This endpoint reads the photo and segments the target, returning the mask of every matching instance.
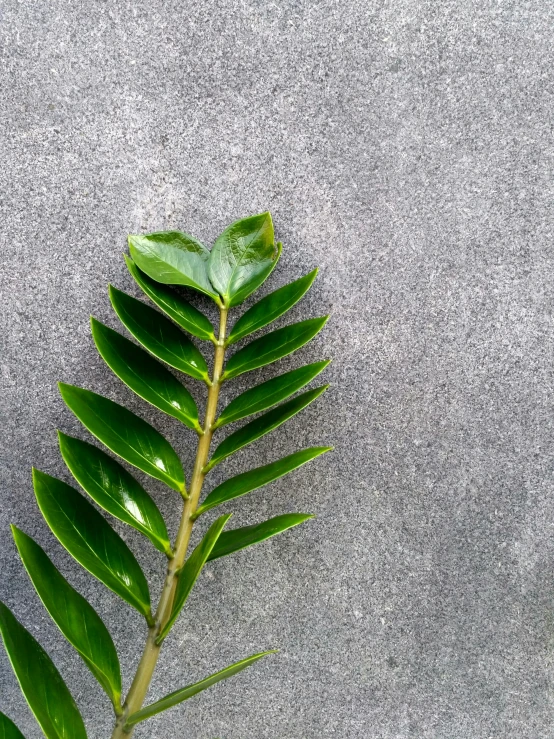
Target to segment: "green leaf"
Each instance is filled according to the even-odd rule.
[[[117,711],[120,707],[121,691],[121,679],[119,662],[113,641],[103,622],[87,600],[74,589],[59,572],[43,550],[32,538],[16,527],[12,525],[12,533],[24,566],[42,602],[52,618],[63,634],[78,652],[91,671],[108,695]]]
[[[155,643],[160,644],[169,632],[182,609],[200,573],[231,514],[221,516],[211,525],[201,541],[187,560],[179,574],[172,610],[168,621],[161,631]]]
[[[117,289],[110,285],[109,290],[110,300],[119,318],[136,340],[155,356],[175,368],[196,379],[209,382],[208,368],[202,355],[189,338],[172,322],[155,309]]]
[[[86,731],[79,711],[67,687],[50,658],[35,639],[17,620],[4,604],[0,602],[0,630],[9,659],[23,694],[47,739],[87,739]]]
[[[146,707],[131,715],[127,721],[125,728],[128,728],[186,700],[217,683],[230,677],[240,672],[248,667],[258,660],[270,654],[274,654],[278,650],[271,650],[265,652],[253,655],[230,666],[198,682],[181,689],[170,694],[158,701]]]
[[[298,514],[285,514],[272,518],[261,523],[236,529],[221,534],[208,559],[210,561],[228,555],[277,535],[314,517],[312,514]]]
[[[149,620],[151,616],[148,585],[140,567],[130,549],[96,509],[72,487],[57,479],[37,470],[33,470],[33,479],[36,498],[42,513],[53,533],[70,554],[86,569],[109,588],[134,607]]]
[[[14,723],[4,714],[0,711],[0,739],[26,739]]]
[[[306,385],[319,374],[329,364],[330,360],[326,360],[307,365],[281,375],[252,388],[246,391],[230,402],[223,411],[214,425],[214,429],[268,409],[289,397]]]
[[[223,298],[225,304],[229,306],[238,304],[259,286],[261,276],[267,277],[274,265],[278,256],[278,251],[275,247],[273,225],[269,211],[234,222],[218,237],[211,251],[208,268],[211,283]]]
[[[183,285],[204,293],[215,299],[217,296],[209,279],[207,269],[210,253],[199,241],[188,235],[177,231],[167,231],[148,234],[131,234],[128,238],[130,253],[137,266],[151,278],[157,282],[167,284]]]
[[[268,261],[265,267],[262,269],[249,281],[233,295],[229,302],[229,307],[233,307],[239,305],[258,289],[274,270],[282,254],[282,243],[278,242],[275,246],[276,252],[272,261]]]
[[[168,369],[131,341],[91,317],[92,334],[97,348],[106,363],[119,378],[138,395],[162,411],[176,418],[190,428],[201,433],[197,406],[189,391],[174,377]]]
[[[225,458],[264,435],[270,432],[285,422],[307,406],[322,394],[329,386],[325,385],[306,392],[253,420],[227,437],[219,444],[205,470],[208,471]]]
[[[130,258],[125,255],[125,260],[130,273],[141,288],[150,299],[179,325],[194,336],[203,340],[215,341],[214,329],[207,317],[188,302],[178,293],[167,287],[153,280],[140,270]]]
[[[60,392],[66,404],[89,431],[114,453],[149,475],[164,482],[176,491],[183,493],[185,489],[185,480],[181,462],[175,451],[163,436],[149,424],[122,406],[94,392],[63,383],[59,383]]]
[[[271,293],[252,306],[235,324],[227,340],[228,345],[232,344],[267,325],[285,313],[299,301],[311,286],[318,272],[317,268],[307,275]]]
[[[138,530],[148,538],[158,550],[170,556],[172,552],[165,522],[154,501],[130,473],[111,457],[93,445],[66,435],[58,431],[60,450],[67,467],[81,486],[98,505],[118,519]]]
[[[311,340],[323,327],[328,319],[328,315],[320,318],[310,319],[276,330],[251,342],[234,354],[227,363],[222,379],[228,379],[277,361],[300,348]]]
[[[287,474],[328,451],[332,450],[332,447],[315,447],[302,450],[269,464],[232,477],[216,487],[211,492],[197,509],[193,517],[194,520],[207,511],[226,502],[242,496],[267,484]]]

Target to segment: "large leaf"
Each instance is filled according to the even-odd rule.
[[[206,468],[206,472],[227,457],[235,452],[273,430],[295,415],[316,399],[327,389],[328,384],[306,392],[268,412],[250,422],[230,435],[219,444]]]
[[[185,330],[198,338],[205,340],[215,341],[215,336],[213,326],[206,316],[194,307],[179,294],[170,288],[153,280],[136,266],[132,259],[125,255],[125,259],[128,269],[137,283],[149,298],[160,308]]]
[[[87,739],[86,731],[79,711],[67,687],[50,658],[35,639],[17,620],[4,604],[0,602],[0,630],[9,659],[22,691],[44,734],[49,739]]]
[[[153,308],[110,285],[109,290],[110,300],[119,318],[136,340],[155,356],[175,368],[194,378],[208,382],[209,378],[207,365],[201,353],[188,337],[171,321]]]
[[[267,484],[287,474],[328,451],[332,450],[332,447],[314,447],[299,451],[270,464],[257,468],[230,478],[213,489],[196,511],[193,517],[194,520],[207,511],[221,504],[242,496]]]
[[[26,739],[14,723],[4,714],[0,711],[0,739]]]
[[[92,606],[62,576],[43,550],[32,538],[16,527],[12,525],[12,531],[21,559],[40,598],[52,618],[67,639],[79,653],[91,671],[110,698],[115,708],[120,709],[121,689],[120,667],[114,644],[106,627]]]
[[[272,518],[261,523],[232,530],[221,534],[208,559],[210,561],[228,555],[277,535],[314,517],[312,514],[297,514],[285,514]]]
[[[87,570],[147,618],[151,617],[148,585],[141,569],[133,554],[121,538],[94,507],[72,487],[61,481],[37,470],[33,470],[34,489],[39,507],[53,533],[72,556]]]
[[[156,643],[161,643],[170,630],[182,609],[202,569],[214,547],[226,523],[230,517],[230,514],[221,516],[211,525],[201,541],[187,560],[179,574],[171,613],[167,622],[161,631]]]
[[[222,379],[228,379],[279,360],[300,348],[311,340],[323,327],[328,319],[328,315],[320,318],[310,319],[276,330],[251,342],[234,354],[227,363]]]
[[[248,416],[268,409],[289,397],[306,385],[319,374],[328,365],[330,360],[326,360],[307,365],[281,375],[252,388],[246,391],[230,402],[222,412],[213,428],[219,427],[239,420]]]
[[[115,517],[133,527],[148,537],[158,550],[171,557],[172,551],[164,520],[154,501],[130,473],[111,457],[93,445],[58,432],[60,449],[64,461],[75,478],[96,503]]]
[[[278,650],[273,650],[253,655],[230,666],[198,682],[181,689],[142,709],[130,716],[126,723],[126,729],[186,700],[217,683],[230,677],[245,669],[258,660],[270,654],[274,654]]]
[[[201,433],[197,406],[189,391],[181,384],[167,368],[134,343],[92,317],[91,322],[92,333],[97,349],[107,364],[121,380],[142,398],[164,412],[176,418],[192,429]]]
[[[162,481],[175,490],[182,493],[185,489],[184,473],[181,462],[175,451],[163,436],[149,424],[122,406],[94,392],[63,383],[59,383],[60,392],[66,404],[89,431],[113,452],[149,475]]]
[[[307,275],[271,293],[252,306],[234,325],[227,340],[228,345],[232,344],[267,325],[285,313],[298,302],[311,286],[318,272],[317,268]]]
[[[131,234],[128,238],[130,253],[137,266],[150,277],[159,283],[181,285],[187,286],[213,297],[217,297],[208,277],[207,269],[210,253],[199,241],[188,235],[177,231],[167,231],[148,234]]]

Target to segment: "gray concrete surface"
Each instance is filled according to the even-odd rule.
[[[1,0],[1,261],[2,369],[1,596],[48,649],[70,685],[94,739],[110,736],[108,701],[53,626],[28,584],[6,528],[12,520],[38,539],[75,586],[88,595],[114,633],[127,685],[144,635],[139,617],[79,568],[55,542],[32,502],[31,464],[69,479],[57,454],[55,428],[87,436],[64,407],[54,385],[59,379],[84,385],[125,403],[163,430],[190,466],[193,437],[131,395],[108,371],[93,349],[87,322],[91,313],[116,327],[105,290],[109,281],[136,294],[121,257],[129,231],[182,228],[209,242],[233,219],[269,208],[284,246],[283,260],[265,289],[277,287],[319,265],[321,278],[291,319],[333,312],[324,334],[281,368],[322,357],[333,357],[330,393],[287,426],[222,466],[214,480],[313,443],[335,443],[334,454],[236,504],[235,526],[290,510],[314,511],[318,520],[272,542],[209,567],[168,644],[150,696],[155,697],[262,648],[280,647],[281,654],[139,729],[136,738],[239,739],[537,739],[554,737],[554,445],[552,139],[554,5],[538,1],[373,0],[262,2],[228,0],[25,2]],[[1,708],[16,719],[29,739],[40,736],[1,652]],[[139,556],[155,592],[163,561],[143,545]],[[174,523],[179,505],[174,494],[148,483],[164,513]],[[271,375],[271,370],[240,379],[230,393]],[[118,527],[135,549],[140,537]]]

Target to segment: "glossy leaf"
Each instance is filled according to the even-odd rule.
[[[262,523],[244,527],[222,533],[212,551],[209,557],[209,561],[228,555],[277,535],[314,517],[312,514],[285,514],[267,520]]]
[[[235,324],[227,340],[228,346],[271,323],[290,309],[301,299],[311,286],[319,270],[315,269],[307,275],[271,293],[252,306]]]
[[[25,739],[23,735],[19,730],[15,724],[4,714],[0,711],[0,739]]]
[[[273,271],[277,264],[282,254],[282,243],[278,242],[275,247],[276,252],[272,261],[268,261],[265,267],[259,271],[256,275],[235,293],[229,301],[229,307],[233,307],[239,305],[243,302],[254,292],[261,286]]]
[[[79,711],[67,687],[50,658],[36,640],[17,620],[6,606],[0,602],[0,630],[9,659],[24,696],[47,739],[87,739],[86,731]]]
[[[206,471],[210,469],[230,455],[280,426],[316,399],[327,389],[328,384],[306,392],[268,412],[250,422],[230,435],[219,444],[207,466]]]
[[[120,709],[121,687],[120,667],[114,644],[106,627],[92,606],[65,580],[40,546],[30,537],[16,527],[12,525],[12,533],[24,566],[42,602],[52,618],[63,634],[79,653],[91,671],[110,698],[115,708]]]
[[[130,273],[141,288],[150,299],[179,325],[188,332],[200,339],[214,341],[215,337],[213,326],[206,316],[187,301],[178,293],[168,287],[153,280],[136,266],[132,259],[125,255],[125,260]]]
[[[95,508],[71,486],[38,470],[33,470],[33,479],[36,498],[42,513],[53,533],[72,556],[87,570],[146,617],[150,618],[150,598],[147,582],[134,556],[125,543]]]
[[[262,487],[275,480],[287,474],[324,453],[330,451],[333,447],[314,447],[299,451],[270,464],[259,467],[231,478],[214,488],[204,501],[197,509],[193,518],[197,518],[207,511],[226,502],[247,494],[252,491]]]
[[[115,517],[136,529],[148,537],[158,550],[170,556],[172,552],[165,522],[154,501],[130,473],[111,457],[93,445],[58,432],[61,454],[68,468],[80,485],[98,505]]]
[[[199,423],[197,406],[191,394],[174,376],[167,368],[134,343],[92,317],[91,322],[92,334],[97,348],[106,363],[119,378],[138,395],[162,411],[176,418],[190,428],[201,433],[202,429]]]
[[[323,327],[328,319],[328,315],[320,318],[310,319],[276,330],[251,342],[234,354],[227,363],[222,379],[228,379],[269,364],[282,358],[297,350],[310,341]]]
[[[113,452],[144,472],[164,482],[170,487],[182,493],[185,488],[184,474],[181,462],[175,451],[163,436],[149,424],[122,406],[94,392],[63,383],[59,383],[60,392],[68,407],[91,433]]]
[[[270,654],[274,654],[278,650],[273,650],[253,655],[230,666],[200,681],[172,693],[158,701],[146,707],[131,715],[126,723],[126,727],[130,727],[182,702],[190,698],[213,685],[234,675],[245,669],[260,659]]]

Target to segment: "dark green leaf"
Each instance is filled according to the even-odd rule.
[[[298,514],[286,514],[275,517],[256,525],[248,526],[222,533],[208,558],[209,561],[228,555],[277,535],[314,517],[312,514]]]
[[[153,500],[138,482],[115,460],[93,445],[58,432],[61,454],[70,471],[82,487],[98,505],[120,520],[128,524],[147,536],[158,550],[170,556],[172,552],[165,523],[162,516]]]
[[[122,406],[102,396],[87,390],[63,383],[59,383],[60,392],[66,404],[89,431],[113,452],[149,475],[162,481],[175,490],[182,493],[185,489],[184,473],[178,456],[166,439],[149,424]]]
[[[23,735],[19,730],[15,724],[4,714],[0,711],[0,739],[25,739]]]
[[[261,269],[257,274],[235,293],[229,302],[229,307],[233,307],[241,304],[245,300],[262,285],[272,272],[276,266],[282,254],[282,243],[278,242],[275,246],[276,252],[272,261],[268,261],[265,267]]]
[[[12,525],[13,536],[23,563],[43,604],[63,634],[79,653],[91,671],[109,696],[115,708],[120,709],[121,689],[120,667],[114,644],[108,631],[97,613],[81,595],[65,580],[40,546],[30,537],[16,527]]]
[[[61,481],[37,470],[33,470],[34,489],[39,507],[53,533],[67,550],[82,566],[146,617],[150,618],[150,598],[147,582],[134,556],[125,543],[95,508],[72,487]]]
[[[67,687],[50,658],[35,639],[17,620],[6,606],[0,602],[0,628],[7,653],[23,694],[47,739],[87,739],[86,731],[79,711]]]

